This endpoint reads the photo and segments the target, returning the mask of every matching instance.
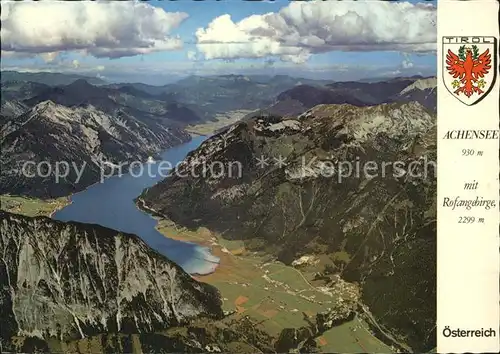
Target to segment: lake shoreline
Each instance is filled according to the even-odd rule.
[[[108,176],[103,179],[100,179],[92,183],[80,190],[73,192],[68,195],[59,198],[68,198],[68,203],[62,206],[55,209],[50,213],[48,217],[53,218],[56,213],[66,207],[72,204],[73,202],[72,198],[77,194],[85,192],[96,185],[104,183],[107,180],[114,177],[121,177],[126,174],[120,174],[117,172],[112,175]],[[154,156],[174,147],[190,142],[192,140],[192,136],[189,137],[191,138],[186,141],[172,146],[158,153],[158,152],[148,156],[148,158],[141,163],[146,164],[151,163],[150,159],[153,158],[152,164],[158,162]]]
[[[97,181],[83,190],[69,196],[70,203],[66,203],[65,207],[57,210],[50,210],[52,219],[63,221],[75,221],[90,224],[96,224],[119,231],[137,235],[152,248],[179,265],[191,276],[202,276],[213,273],[219,266],[220,258],[213,255],[211,245],[198,242],[191,242],[183,239],[179,240],[174,237],[169,237],[169,233],[163,233],[158,230],[158,223],[166,217],[148,206],[141,198],[144,192],[163,179],[157,172],[161,161],[181,162],[188,153],[199,146],[206,137],[200,137],[167,149],[161,153],[154,163],[143,162],[151,166],[155,174],[148,173],[137,175],[133,173],[115,174],[103,180]]]
[[[72,194],[70,195],[65,197],[65,198],[67,201],[67,203],[62,205],[57,206],[48,216],[49,218],[53,218],[54,215],[60,210],[61,210],[66,207],[72,204],[73,202],[71,198]]]
[[[170,236],[166,234],[159,229],[160,222],[170,220],[159,212],[148,206],[144,200],[139,196],[134,201],[136,205],[137,209],[152,216],[157,222],[155,228],[157,231],[165,237],[174,240],[194,244],[200,247],[208,249],[211,254],[221,259],[220,255],[216,253],[213,246],[221,246],[211,243],[207,240],[193,241],[187,238],[178,237],[174,236]],[[191,276],[195,278],[204,277],[214,273],[221,265],[220,261],[218,262],[207,260],[206,261],[213,264],[214,266],[212,271],[207,273],[202,274],[196,273],[190,273]]]
[[[52,199],[42,199],[30,196],[20,195],[2,194],[0,197],[0,209],[11,213],[33,217],[42,216],[52,218],[52,216],[60,210],[71,204],[70,196],[65,196]]]

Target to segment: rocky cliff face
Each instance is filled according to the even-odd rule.
[[[100,181],[102,171],[109,176],[112,166],[135,161],[145,161],[148,157],[177,144],[187,141],[191,138],[184,130],[165,124],[160,121],[143,121],[122,111],[118,111],[110,115],[90,105],[67,107],[48,100],[38,104],[22,115],[8,120],[1,126],[1,156],[0,193],[22,194],[38,197],[58,197],[82,190],[91,184]],[[59,175],[69,174],[56,179],[56,164],[66,162],[70,168],[60,165]],[[41,162],[41,173],[36,172],[35,167]],[[83,167],[83,173],[79,181],[77,174]],[[30,166],[23,170],[26,161],[32,162]]]
[[[304,254],[326,254],[334,264],[328,268],[343,278],[361,284],[363,308],[378,323],[379,329],[416,350],[426,350],[434,347],[435,299],[435,218],[436,188],[434,170],[436,147],[435,129],[436,117],[417,102],[385,104],[368,107],[357,107],[349,105],[319,105],[292,119],[273,117],[259,117],[239,123],[209,139],[189,155],[172,175],[143,193],[141,198],[148,206],[182,225],[190,227],[206,226],[221,233],[228,238],[244,240],[247,248],[264,251],[287,263]]]
[[[0,117],[0,124],[2,125],[6,123],[9,119],[10,118],[16,117],[23,114],[24,113],[29,110],[29,108],[21,102],[16,100],[7,100],[2,102],[1,106]]]
[[[135,235],[124,234],[100,226],[75,223],[64,223],[43,217],[31,218],[0,211],[0,283],[0,305],[2,316],[1,339],[5,349],[12,337],[37,337],[42,340],[77,340],[102,333],[113,334],[147,333],[185,324],[196,318],[218,319],[222,317],[221,302],[218,291],[211,286],[195,281],[178,266],[151,249]]]

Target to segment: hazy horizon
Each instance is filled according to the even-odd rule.
[[[393,2],[381,1],[334,2],[312,1],[297,2],[281,1],[263,2],[228,0],[223,2],[164,1],[160,2],[22,2],[2,1],[2,70],[60,72],[101,78],[111,82],[140,82],[153,85],[161,85],[192,75],[202,76],[228,74],[251,75],[288,75],[301,78],[340,81],[417,75],[430,76],[436,74],[436,2],[414,0]]]
[[[93,79],[97,78],[108,84],[144,84],[154,86],[160,86],[174,83],[192,77],[213,77],[236,76],[240,76],[252,78],[258,80],[258,77],[265,77],[270,78],[280,76],[296,79],[336,82],[359,81],[382,80],[388,80],[405,77],[421,76],[422,78],[435,77],[436,73],[429,73],[425,75],[421,73],[410,75],[400,75],[373,77],[362,77],[354,79],[322,78],[302,76],[290,74],[274,74],[270,73],[252,74],[241,74],[232,72],[216,74],[197,74],[181,75],[176,77],[166,78],[161,78],[166,81],[156,80],[141,80],[141,77],[137,77],[137,80],[122,80],[118,79],[114,80],[110,78],[100,78],[76,72],[41,71],[19,70],[1,69],[1,72],[13,72],[23,74],[58,74],[71,76],[72,75],[79,76],[83,78]]]

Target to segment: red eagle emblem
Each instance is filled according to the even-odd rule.
[[[446,56],[446,61],[448,73],[456,79],[451,84],[455,90],[454,93],[459,96],[462,92],[465,96],[470,97],[476,92],[479,96],[485,92],[481,89],[485,87],[486,83],[483,78],[488,73],[491,68],[491,55],[488,48],[480,56],[476,44],[471,47],[462,46],[459,48],[458,55],[449,50]]]

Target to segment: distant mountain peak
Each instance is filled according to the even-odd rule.
[[[106,91],[103,88],[95,86],[91,84],[85,79],[78,79],[68,85],[65,86],[65,88],[75,89],[80,90],[93,90]]]
[[[403,95],[413,90],[417,89],[422,90],[435,88],[437,85],[437,78],[435,77],[430,77],[426,78],[422,78],[418,80],[411,84],[401,91],[400,95]]]
[[[36,112],[40,112],[45,111],[48,109],[52,109],[57,107],[58,105],[54,102],[51,100],[45,100],[47,101],[43,101],[34,106],[31,111]]]
[[[78,79],[69,84],[68,86],[78,86],[82,85],[87,86],[91,86],[93,85],[89,84],[87,80],[82,78],[80,79]]]
[[[51,100],[46,100],[35,105],[29,112],[30,118],[43,117],[52,121],[57,122],[61,122],[65,120],[75,120],[79,121],[80,116],[84,113],[100,113],[101,115],[105,115],[104,112],[100,112],[94,107],[90,105],[86,107],[69,107],[56,103]]]

